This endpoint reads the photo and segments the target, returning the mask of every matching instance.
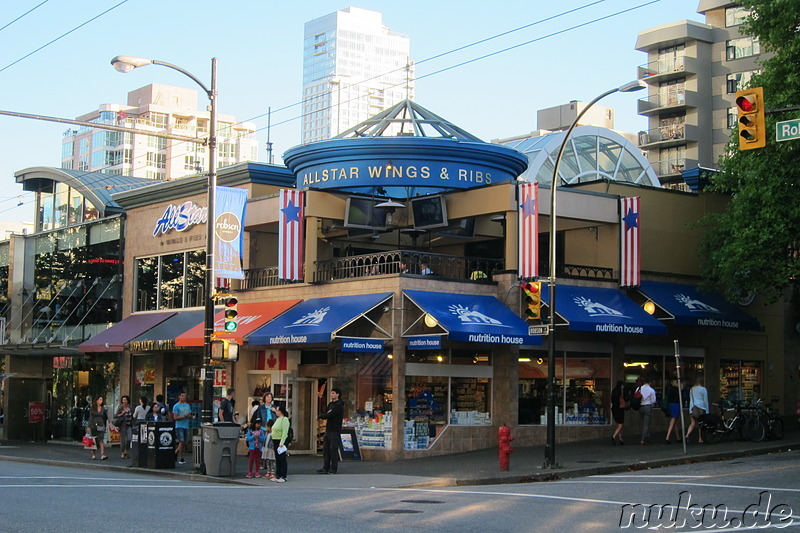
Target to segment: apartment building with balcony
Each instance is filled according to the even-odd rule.
[[[127,104],[102,104],[97,109],[78,117],[77,120],[130,128],[130,134],[83,126],[65,131],[62,143],[62,169],[155,179],[172,179],[207,171],[208,148],[202,144],[155,137],[147,134],[153,132],[203,138],[208,136],[210,111],[198,108],[198,90],[157,84],[151,84],[128,93]],[[257,159],[257,143],[254,124],[250,122],[238,122],[234,116],[219,114],[218,119],[218,166],[223,167]]]
[[[638,76],[648,84],[648,95],[638,101],[638,114],[648,117],[648,129],[640,133],[639,147],[647,152],[647,156],[665,187],[684,189],[682,171],[696,167],[715,168],[728,142],[731,129],[737,126],[737,114],[734,102],[736,92],[746,86],[753,74],[758,71],[761,53],[758,41],[741,34],[740,25],[749,13],[739,3],[723,0],[700,0],[697,11],[705,16],[705,23],[687,20],[670,23],[640,31],[635,48],[647,54],[647,62],[638,68]]]

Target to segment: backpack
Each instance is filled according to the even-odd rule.
[[[294,434],[293,429],[290,425],[290,427],[287,432],[286,438],[284,442],[284,445],[288,447],[293,441],[294,439]]]
[[[637,388],[632,397],[630,401],[630,405],[631,409],[638,411],[640,409],[643,396],[639,388]]]

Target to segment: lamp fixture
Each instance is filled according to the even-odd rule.
[[[424,317],[424,322],[427,327],[432,328],[438,326],[438,322],[436,318],[432,315],[430,313],[426,313]]]
[[[525,362],[525,363],[533,361],[528,357],[519,357],[518,360],[518,362]]]
[[[392,199],[387,199],[382,202],[374,205],[378,208],[383,208],[387,210],[387,212],[392,213],[395,209],[400,208],[406,208],[405,204],[396,201]]]
[[[654,303],[650,300],[649,300],[643,304],[643,307],[644,311],[651,315],[655,314],[656,307]]]
[[[625,368],[638,366],[639,367],[643,369],[649,365],[649,363],[647,362],[632,362],[630,363],[624,362],[623,365]]]

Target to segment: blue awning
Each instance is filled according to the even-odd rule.
[[[556,314],[562,317],[569,325],[569,330],[608,333],[620,333],[654,335],[666,335],[667,330],[666,326],[647,313],[637,304],[617,289],[567,285],[558,284],[556,288]],[[550,300],[549,285],[542,283],[542,298],[547,304]]]
[[[522,318],[513,312],[496,298],[491,296],[468,294],[455,294],[414,290],[405,290],[404,294],[422,310],[436,318],[440,327],[445,330],[450,339],[456,341],[501,344],[530,345],[539,345],[542,341],[541,337],[528,335],[528,325]]]
[[[393,293],[382,293],[308,299],[302,302],[250,334],[247,339],[250,345],[273,345],[323,343],[328,343],[337,336],[337,332],[349,325],[392,297]],[[388,338],[392,337],[373,323],[373,329],[378,329]]]
[[[648,298],[674,318],[675,324],[708,327],[718,327],[741,330],[762,330],[759,322],[754,318],[726,300],[720,294],[713,292],[700,292],[696,286],[683,284],[651,281],[643,281],[639,287],[639,292]]]

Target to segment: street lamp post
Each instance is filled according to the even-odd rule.
[[[631,92],[643,89],[647,86],[640,80],[636,80],[604,92],[587,104],[578,114],[566,132],[557,154],[555,161],[550,193],[549,254],[549,320],[548,353],[547,404],[547,426],[544,468],[554,468],[558,467],[555,457],[555,416],[556,394],[555,371],[555,348],[556,286],[556,223],[557,219],[556,210],[556,193],[559,179],[558,175],[561,159],[572,132],[588,109],[604,97],[617,92]]]
[[[117,56],[110,61],[118,72],[128,73],[135,68],[152,64],[171,68],[187,76],[202,88],[209,100],[210,124],[207,144],[209,149],[209,163],[207,201],[207,223],[205,286],[206,290],[204,321],[204,337],[203,364],[201,376],[202,382],[202,422],[213,422],[213,374],[211,366],[211,344],[214,327],[214,305],[215,285],[214,268],[215,228],[214,213],[216,198],[217,174],[217,58],[212,58],[210,87],[208,87],[195,76],[181,67],[162,61],[130,56]]]

